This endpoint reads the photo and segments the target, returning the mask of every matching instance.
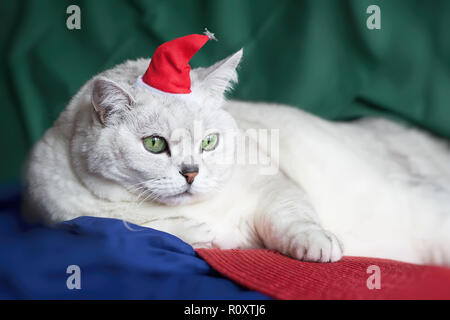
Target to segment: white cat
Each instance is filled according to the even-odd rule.
[[[323,262],[338,261],[342,254],[396,259],[416,263],[450,265],[450,149],[447,143],[422,131],[380,119],[365,119],[349,123],[329,122],[294,108],[272,104],[226,101],[223,94],[237,78],[236,70],[242,55],[242,50],[208,68],[198,68],[191,71],[192,95],[187,98],[145,90],[136,84],[136,79],[144,73],[149,63],[148,59],[126,62],[93,78],[81,88],[55,123],[32,150],[28,171],[27,213],[53,223],[82,216],[111,217],[172,233],[196,247],[243,248],[267,247],[301,260]],[[270,158],[272,171],[263,163],[235,163],[240,149],[237,142],[249,129],[280,129],[268,132],[279,138],[270,149],[254,136],[244,141],[244,146],[258,146],[258,155]]]

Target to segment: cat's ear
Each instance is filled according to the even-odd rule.
[[[231,89],[233,84],[238,81],[237,68],[243,55],[243,49],[240,49],[239,51],[207,68],[198,70],[198,79],[200,83],[201,91],[209,98],[218,99],[223,100],[225,92]]]
[[[91,101],[98,120],[105,126],[109,118],[118,113],[133,106],[135,102],[131,95],[119,85],[113,81],[102,77],[93,80],[92,89]]]

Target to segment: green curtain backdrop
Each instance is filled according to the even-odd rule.
[[[109,0],[79,1],[34,0],[26,1],[5,0],[0,2],[1,106],[1,155],[0,180],[15,179],[20,176],[26,156],[32,145],[52,123],[81,85],[92,76],[125,60],[151,56],[158,45],[179,36],[202,32],[206,27],[215,33],[220,42],[210,42],[192,60],[192,67],[208,65],[244,47],[244,61],[240,70],[240,83],[231,97],[247,100],[280,102],[304,109],[328,119],[347,120],[366,115],[377,115],[406,120],[450,138],[450,1],[398,0],[313,0],[309,1],[257,0],[190,1],[146,0],[120,1]],[[66,26],[66,8],[73,3],[81,8],[81,30],[68,30]],[[381,10],[381,30],[369,30],[366,26],[367,6],[377,4]]]

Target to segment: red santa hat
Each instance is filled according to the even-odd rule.
[[[143,76],[139,77],[138,84],[149,89],[155,89],[161,92],[171,94],[187,94],[191,93],[190,67],[189,62],[195,53],[203,47],[209,39],[217,40],[214,35],[205,28],[205,34],[194,34],[185,36],[172,40],[161,45],[157,48],[152,58],[149,66]]]

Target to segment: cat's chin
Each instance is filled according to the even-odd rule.
[[[186,191],[179,194],[167,197],[162,197],[157,200],[159,203],[170,206],[177,206],[194,203],[199,202],[203,200],[203,198],[201,195],[193,194],[188,191]]]

